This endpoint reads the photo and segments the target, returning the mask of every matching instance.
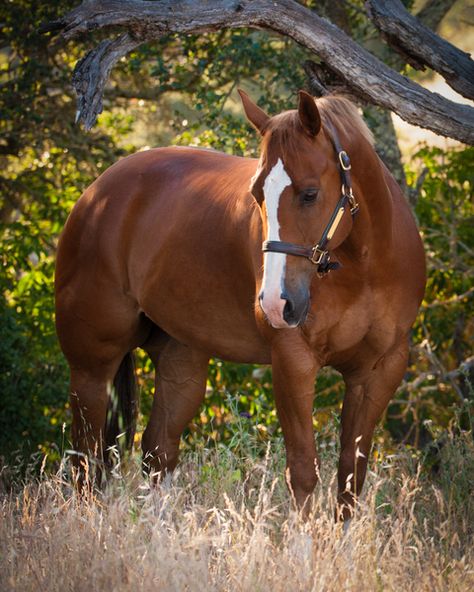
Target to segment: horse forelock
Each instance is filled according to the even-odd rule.
[[[299,119],[297,111],[291,110],[277,115],[271,118],[264,134],[261,147],[262,155],[268,159],[270,152],[274,152],[285,161],[292,155],[297,154],[301,147],[303,131]]]

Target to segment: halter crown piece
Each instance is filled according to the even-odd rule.
[[[335,233],[345,212],[346,206],[349,205],[352,218],[356,215],[359,209],[359,206],[353,194],[350,172],[351,168],[350,158],[346,152],[342,149],[335,129],[332,128],[330,138],[338,158],[338,166],[342,183],[341,190],[341,196],[319,241],[313,247],[306,247],[282,241],[263,241],[262,252],[273,252],[297,256],[305,257],[313,264],[317,266],[317,271],[318,275],[322,276],[332,270],[338,269],[341,265],[336,262],[331,262],[329,250],[325,247]]]

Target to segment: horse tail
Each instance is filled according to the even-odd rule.
[[[133,445],[139,405],[138,401],[136,384],[134,359],[132,353],[128,352],[123,359],[115,376],[109,399],[108,409],[105,430],[105,439],[106,449],[116,446],[120,449],[130,450]],[[125,440],[124,445],[119,442],[119,436],[125,435]]]

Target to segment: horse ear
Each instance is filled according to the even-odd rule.
[[[313,137],[317,135],[321,127],[321,118],[314,98],[306,92],[300,89],[299,94],[298,112],[300,121],[306,132]]]
[[[243,90],[239,89],[238,88],[238,92],[241,98],[245,113],[247,118],[252,125],[261,133],[262,133],[268,122],[270,118],[261,108],[257,106]]]

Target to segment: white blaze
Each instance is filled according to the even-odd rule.
[[[261,303],[262,308],[273,327],[280,328],[288,326],[283,317],[285,302],[281,297],[284,279],[286,259],[286,254],[269,252],[264,254],[264,271],[262,288],[263,296]],[[268,240],[280,241],[280,227],[278,219],[278,213],[280,198],[285,188],[292,183],[285,170],[282,162],[280,158],[265,179],[263,190],[267,214]]]

